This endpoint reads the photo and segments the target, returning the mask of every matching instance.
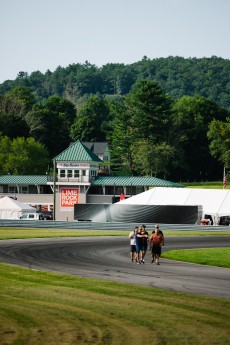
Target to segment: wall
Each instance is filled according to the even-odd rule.
[[[55,219],[61,221],[74,221],[74,206],[68,207],[61,207],[61,193],[59,190],[56,194],[56,200],[55,205],[56,203],[55,212]],[[78,203],[85,204],[86,202],[86,195],[82,193],[79,193],[78,196]]]
[[[110,195],[87,195],[87,203],[96,204],[105,204],[103,203],[107,204],[111,204],[112,202],[112,197],[114,196]]]
[[[18,201],[29,204],[53,204],[53,194],[19,194],[3,193],[2,196],[16,197]]]

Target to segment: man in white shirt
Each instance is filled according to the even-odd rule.
[[[129,237],[130,241],[130,256],[132,263],[134,260],[137,261],[136,254],[136,236],[138,229],[138,227],[135,227],[133,231],[131,231],[128,237]]]

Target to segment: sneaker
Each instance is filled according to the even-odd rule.
[[[155,263],[158,265],[160,265],[160,263],[158,262]]]
[[[152,259],[151,262],[152,264],[154,261],[154,259]]]
[[[142,263],[145,264],[145,260],[143,258]]]

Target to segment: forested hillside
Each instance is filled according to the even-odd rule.
[[[186,59],[181,57],[173,57],[153,59],[151,60],[145,57],[140,61],[129,65],[121,64],[106,64],[100,68],[86,61],[85,64],[72,64],[65,68],[60,66],[53,72],[48,71],[44,74],[36,71],[28,75],[26,71],[22,71],[18,73],[18,77],[12,81],[6,81],[0,85],[0,95],[11,90],[17,86],[27,86],[32,89],[37,101],[46,99],[52,95],[57,95],[68,99],[76,105],[80,98],[87,94],[114,95],[123,95],[128,94],[132,86],[139,80],[153,80],[157,82],[164,91],[175,99],[178,99],[185,95],[192,96],[198,94],[215,102],[222,107],[226,108],[230,108],[230,60],[228,60],[216,57],[199,59],[195,58]]]
[[[0,174],[44,174],[49,171],[53,158],[68,146],[71,141],[110,141],[112,156],[111,164],[113,173],[133,175],[149,175],[179,181],[201,181],[222,179],[223,167],[230,168],[230,61],[215,57],[199,59],[185,59],[178,57],[170,57],[151,60],[145,57],[143,60],[130,65],[118,64],[108,64],[99,68],[89,63],[70,65],[66,68],[58,67],[53,73],[48,71],[44,74],[38,71],[28,74],[22,70],[14,81],[6,81],[0,85]]]

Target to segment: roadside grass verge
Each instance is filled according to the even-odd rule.
[[[185,188],[196,188],[213,189],[223,189],[223,181],[208,181],[204,182],[204,181],[202,182],[183,182],[181,183],[187,187]],[[229,189],[228,185],[226,189]]]
[[[0,230],[0,240],[9,239],[15,239],[38,238],[47,238],[70,237],[95,236],[127,236],[132,229],[128,230],[74,230],[37,228],[37,229],[26,228],[6,227],[2,227]],[[206,230],[195,231],[183,230],[164,230],[165,237],[170,236],[223,236],[230,236],[230,231]],[[150,229],[147,229],[149,232],[150,234]]]
[[[0,345],[42,345],[46,344],[79,345],[93,344],[102,345],[138,344],[153,345],[157,344],[172,345],[188,344],[195,345],[229,345],[230,333],[230,301],[221,299],[191,295],[158,289],[91,279],[79,278],[71,276],[35,271],[5,264],[0,264]]]
[[[173,250],[166,252],[164,252],[161,256],[167,259],[171,259],[179,261],[189,262],[199,264],[209,265],[213,266],[230,268],[230,248],[206,248],[202,249],[198,249],[180,250]]]

